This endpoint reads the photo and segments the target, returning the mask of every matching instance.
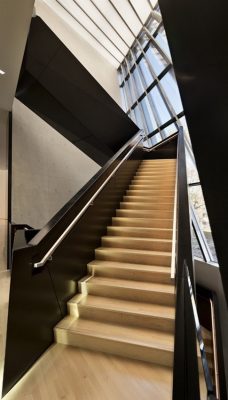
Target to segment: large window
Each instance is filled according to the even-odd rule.
[[[178,131],[180,123],[180,119],[183,115],[183,108],[172,64],[171,57],[165,32],[162,21],[160,23],[151,15],[145,26],[142,27],[141,31],[118,69],[120,85],[122,95],[123,107],[126,112],[137,124],[140,128],[144,129],[147,136],[151,138],[152,144],[155,144]],[[158,5],[155,12],[159,12]]]

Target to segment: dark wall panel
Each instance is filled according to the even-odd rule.
[[[20,100],[97,162],[101,165],[137,132],[138,128],[127,116],[123,111],[102,87],[65,46],[44,22],[37,16],[32,21],[16,96]]]
[[[72,207],[61,210],[61,217],[57,214],[49,224],[34,237],[27,248],[23,248],[15,251],[12,272],[8,321],[3,390],[5,395],[50,345],[54,341],[53,330],[58,321],[63,318],[66,313],[66,302],[78,291],[78,280],[87,274],[87,264],[95,258],[94,250],[100,246],[101,236],[106,234],[107,225],[111,224],[111,220],[139,164],[143,152],[135,150],[131,155],[130,159],[126,159],[114,175],[97,196],[93,203],[86,211],[72,230],[55,251],[51,262],[47,262],[44,267],[37,269],[32,268],[34,263],[40,261],[56,240],[85,205],[131,148],[130,144],[124,152],[105,169],[102,173],[98,172],[97,177],[91,186],[89,182],[77,197],[77,202],[73,200],[69,202]]]
[[[228,4],[227,0],[220,0],[215,2],[204,0],[160,0],[159,2],[170,47],[176,75],[182,99],[193,147],[209,217],[226,295],[228,300],[228,183],[227,179],[228,161],[227,153],[228,145],[228,53],[227,49],[228,37],[228,26],[227,22]]]

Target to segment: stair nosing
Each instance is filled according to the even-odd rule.
[[[139,340],[139,336],[126,338],[116,334],[110,336],[103,333],[99,333],[94,330],[93,332],[87,328],[73,327],[71,326],[78,321],[76,319],[68,329],[71,333],[80,334],[103,339],[111,341],[115,341],[121,343],[126,343],[132,345],[137,345],[137,346],[149,348],[157,350],[161,350],[173,353],[174,349],[174,343],[170,345],[159,343],[151,343],[151,344],[141,340]],[[138,331],[141,329],[133,326],[129,327],[121,326],[122,331],[124,329],[132,331]],[[109,325],[111,331],[111,327],[118,327],[118,324],[113,324],[96,321],[96,324],[103,325]],[[169,337],[173,340],[173,335],[166,332],[162,332],[163,335]],[[152,331],[157,333],[156,329],[149,329],[145,328],[141,331]],[[57,327],[54,329],[61,329],[64,331],[66,330],[62,327],[55,326]]]

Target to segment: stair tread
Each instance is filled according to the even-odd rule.
[[[172,219],[170,218],[150,218],[136,217],[138,218],[134,217],[121,217],[117,216],[119,217],[113,217],[114,221],[116,219],[128,220],[132,220],[131,221],[136,219],[138,220],[142,220],[142,221],[144,220],[148,222],[149,221],[172,221]]]
[[[171,256],[171,252],[166,251],[140,250],[131,249],[127,248],[109,247],[100,247],[95,250],[101,251],[112,252],[116,251],[125,252],[129,252],[132,254],[141,254],[154,255],[167,256]]]
[[[93,337],[98,337],[124,343],[139,345],[140,346],[166,350],[172,352],[174,347],[174,339],[172,333],[158,331],[144,328],[144,329],[136,327],[130,326],[123,326],[111,323],[105,322],[96,321],[87,319],[78,319],[72,316],[69,322],[68,316],[61,321],[61,324],[58,324],[55,329],[66,329],[73,333],[92,336]],[[66,318],[66,328],[64,324]]]
[[[94,276],[89,280],[87,284],[89,285],[93,284],[94,285],[102,285],[118,287],[135,289],[136,291],[137,289],[144,290],[153,292],[155,291],[161,293],[167,293],[174,294],[175,290],[174,285],[172,284],[166,284],[158,283],[146,282],[129,280],[121,279],[110,278],[102,277],[98,277]]]
[[[156,213],[163,212],[173,212],[173,203],[168,203],[158,204],[156,209],[156,205],[153,203],[147,203],[143,204],[139,202],[132,202],[122,201],[124,202],[120,202],[120,207],[119,209],[123,211],[130,211],[128,210],[135,211],[142,211],[150,213],[150,212],[153,213],[158,212]]]
[[[133,200],[137,199],[137,202],[145,201],[145,198],[143,196],[137,195],[124,195],[123,197],[124,201],[126,201],[130,199]],[[164,199],[166,201],[160,202],[162,201],[158,202],[162,204],[165,203],[174,203],[174,197],[169,195],[168,196],[166,195],[164,196],[163,194],[162,196],[160,195],[159,197],[160,199]],[[154,197],[153,196],[149,199],[147,197],[147,201],[145,202],[149,203],[153,203],[156,198],[157,200],[158,196]]]
[[[155,231],[164,232],[172,232],[172,229],[170,228],[162,228],[144,227],[134,227],[128,226],[130,227],[122,226],[124,227],[118,226],[109,226],[107,227],[115,230],[119,230],[120,229],[124,231],[125,230],[134,230],[138,232],[140,232],[140,236],[142,231],[149,232]],[[118,218],[120,218],[119,216]],[[130,219],[132,219],[131,217]]]
[[[147,271],[163,273],[166,275],[171,275],[168,267],[164,266],[148,265],[142,264],[124,263],[112,261],[94,260],[87,265],[93,267],[99,267],[108,268],[110,267],[115,268],[134,269],[134,270]]]
[[[154,316],[162,318],[168,318],[174,320],[175,318],[175,308],[163,305],[154,304],[148,303],[142,303],[126,300],[111,298],[88,295],[88,296],[80,301],[80,305],[88,307],[101,308],[106,310],[110,310],[136,314],[137,315]]]
[[[149,238],[134,237],[124,236],[117,236],[105,235],[107,236],[103,236],[102,239],[104,238],[105,239],[116,241],[118,242],[119,240],[124,241],[141,242],[155,242],[172,243],[172,240],[170,239],[151,238]]]

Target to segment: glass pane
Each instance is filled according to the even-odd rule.
[[[124,88],[126,96],[128,110],[130,108],[132,104],[132,100],[131,95],[129,90],[129,86],[128,81],[125,81],[123,88]]]
[[[175,78],[173,71],[169,71],[162,79],[161,81],[160,81],[163,88],[174,109],[177,114],[183,111],[183,107],[180,96],[179,92]]]
[[[157,126],[152,113],[151,108],[150,106],[147,98],[144,98],[141,102],[145,118],[147,124],[148,132],[151,133],[155,130]]]
[[[147,87],[149,87],[154,80],[151,74],[147,63],[144,57],[143,57],[139,64],[139,67],[144,77],[145,81]]]
[[[149,22],[148,27],[149,31],[153,34],[156,30],[159,24],[157,20],[153,19]]]
[[[149,94],[151,97],[156,107],[156,109],[159,115],[159,118],[161,122],[161,124],[163,124],[169,120],[171,118],[166,106],[161,96],[157,87],[154,87],[150,92]]]
[[[133,108],[129,114],[129,116],[136,125],[138,126],[135,112],[135,108],[134,110]]]
[[[203,231],[206,237],[209,246],[214,256],[215,260],[217,260],[216,252],[214,246],[209,220],[205,204],[202,190],[200,185],[197,186],[189,187],[189,196],[190,202],[195,212],[198,219],[201,230]]]
[[[144,48],[148,42],[148,40],[149,40],[147,35],[143,32],[139,37],[139,39],[138,37],[140,43],[142,46]]]
[[[157,144],[162,140],[161,137],[160,133],[158,133],[151,138],[151,142],[153,146]]]
[[[187,175],[188,183],[200,182],[198,181],[200,181],[194,158],[193,154],[191,153],[191,149],[188,145],[188,147],[186,147],[186,157]]]
[[[137,125],[140,129],[144,129],[144,126],[142,118],[141,112],[138,105],[134,108],[134,110],[135,114],[137,123]]]
[[[203,260],[204,260],[203,254],[202,253],[197,239],[195,233],[193,229],[191,231],[191,235],[192,249],[193,257],[199,258]]]
[[[150,47],[146,52],[147,57],[156,75],[159,75],[164,69],[167,65],[167,64],[156,48],[151,45],[150,46]]]
[[[126,81],[125,80],[125,84],[127,88],[128,98],[130,106],[132,106],[132,105],[136,100],[134,93],[133,87],[131,79],[132,79],[132,77]]]
[[[155,38],[155,40],[168,57],[171,59],[171,56],[167,40],[165,33],[165,32],[164,28],[163,28],[159,30],[159,32]]]
[[[126,103],[125,92],[123,88],[120,88],[121,100],[122,109],[126,112],[128,111],[128,109]]]
[[[134,54],[137,60],[137,56],[138,58],[141,53],[141,50],[139,45],[138,44],[134,46],[132,50],[132,51]]]
[[[120,69],[120,70],[122,74],[123,77],[125,78],[128,72],[127,73],[127,69],[125,65],[125,64],[120,65],[123,67],[121,68]]]
[[[142,85],[141,79],[140,78],[139,73],[135,68],[132,74],[133,75],[135,84],[137,89],[137,93],[138,97],[140,97],[144,91],[144,89]]]
[[[167,137],[177,132],[177,128],[174,123],[170,124],[169,126],[162,130],[163,135],[166,137]]]

